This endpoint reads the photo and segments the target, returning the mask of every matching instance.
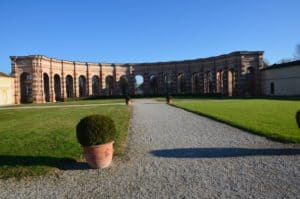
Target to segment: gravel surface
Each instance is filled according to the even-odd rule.
[[[54,174],[46,176],[24,179],[18,181],[11,179],[0,181],[0,198],[300,198],[300,144],[284,144],[272,141],[211,120],[164,104],[149,100],[137,100],[133,105],[133,117],[131,123],[127,155],[120,157],[115,157],[110,168],[99,170],[86,169],[84,165],[78,166],[74,165],[66,170],[61,170]]]

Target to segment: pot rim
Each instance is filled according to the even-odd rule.
[[[100,147],[104,145],[107,145],[114,144],[114,140],[106,143],[96,145],[86,146],[82,146],[85,148],[96,148]]]

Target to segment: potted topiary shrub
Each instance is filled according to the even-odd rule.
[[[167,95],[166,98],[166,102],[167,104],[171,104],[172,102],[172,96],[171,95]]]
[[[83,147],[83,151],[84,157],[90,167],[95,168],[105,168],[109,166],[112,160],[113,154],[113,145],[116,135],[116,129],[113,120],[109,117],[101,115],[91,115],[86,117],[82,118],[76,127],[76,133],[78,141],[81,145]]]
[[[296,121],[298,125],[298,128],[300,128],[300,109],[298,112],[297,110],[296,117]]]
[[[131,105],[131,99],[128,94],[125,98],[126,105]]]

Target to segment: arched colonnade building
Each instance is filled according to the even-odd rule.
[[[29,97],[34,103],[53,102],[67,98],[89,96],[114,95],[164,95],[167,93],[174,94],[219,94],[225,96],[231,96],[260,95],[261,91],[260,78],[260,69],[264,68],[263,59],[263,51],[239,51],[223,55],[206,58],[190,60],[147,63],[129,63],[125,64],[97,63],[69,61],[51,58],[41,55],[19,56],[11,56],[12,66],[12,75],[16,77],[15,88],[15,99],[16,103],[26,102]]]

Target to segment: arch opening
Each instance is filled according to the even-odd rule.
[[[49,78],[48,74],[44,73],[43,75],[44,91],[44,98],[45,102],[50,102],[50,95],[49,82]]]
[[[217,83],[217,93],[222,94],[223,92],[223,71],[221,70],[219,71],[218,71],[216,75]]]
[[[171,93],[172,83],[172,79],[170,74],[165,74],[164,77],[164,88],[166,95],[172,94]]]
[[[106,94],[108,95],[112,95],[113,93],[113,76],[110,75],[105,78],[106,88]]]
[[[184,74],[180,73],[177,78],[177,90],[178,94],[184,94],[185,92],[186,87],[185,83],[185,79]]]
[[[234,72],[233,70],[229,70],[228,73],[228,96],[233,96],[234,94],[235,85],[234,83],[235,81]]]
[[[31,103],[33,102],[32,95],[32,75],[26,72],[23,72],[20,77],[20,89],[21,99],[21,103]]]
[[[57,101],[61,101],[61,89],[60,76],[56,74],[55,76],[54,74],[54,86],[55,100]]]
[[[99,81],[100,83],[100,78],[96,75],[95,74],[92,78],[92,94],[93,96],[97,96],[100,95],[100,86]]]
[[[192,94],[196,94],[200,93],[200,74],[198,73],[193,73],[192,76]]]
[[[79,78],[79,97],[82,97],[87,95],[86,90],[86,79],[82,74]]]
[[[124,75],[120,77],[119,83],[120,87],[121,95],[125,96],[128,95],[128,86],[129,86],[128,82],[128,78]]]
[[[134,80],[134,91],[135,95],[143,95],[144,93],[144,77],[141,75],[135,75]]]
[[[212,93],[213,85],[213,80],[212,73],[213,72],[209,71],[205,73],[204,80],[204,93],[208,94]]]
[[[149,81],[151,93],[153,95],[157,95],[158,93],[158,81],[156,76],[155,75],[151,75]]]
[[[66,90],[67,98],[71,98],[74,96],[73,92],[74,94],[73,89],[73,77],[71,75],[67,75],[66,80]]]

